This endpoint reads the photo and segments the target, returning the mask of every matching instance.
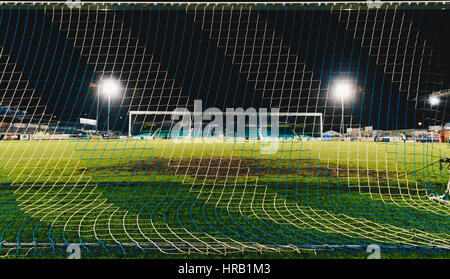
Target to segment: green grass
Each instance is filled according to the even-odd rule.
[[[449,203],[432,201],[425,196],[431,192],[442,193],[449,175],[436,164],[430,165],[450,151],[447,144],[348,142],[280,142],[278,152],[271,154],[261,154],[262,142],[177,142],[170,140],[81,140],[77,141],[0,141],[0,220],[2,248],[0,253],[7,257],[65,257],[64,247],[48,249],[45,244],[84,243],[89,250],[83,250],[84,257],[110,257],[183,258],[190,251],[190,257],[283,258],[366,258],[365,246],[372,243],[381,244],[387,257],[400,258],[448,257],[448,250],[427,249],[423,246],[449,246]],[[136,244],[121,247],[117,243]],[[341,245],[359,245],[356,249]],[[155,243],[161,250],[151,249]]]

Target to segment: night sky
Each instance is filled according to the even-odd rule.
[[[112,76],[119,79],[125,90],[112,104],[112,125],[116,131],[127,131],[127,115],[129,110],[172,110],[176,107],[192,108],[194,99],[201,99],[205,108],[250,107],[278,107],[281,111],[298,112],[320,112],[325,114],[325,130],[333,129],[338,130],[341,112],[340,103],[330,96],[330,88],[336,79],[353,80],[357,89],[353,99],[345,103],[345,120],[348,125],[386,130],[416,128],[419,121],[426,126],[449,122],[448,100],[443,99],[438,107],[431,108],[426,97],[432,92],[450,88],[450,22],[449,11],[422,5],[412,5],[407,8],[384,6],[380,9],[347,11],[338,7],[277,5],[269,7],[261,5],[208,8],[201,5],[187,7],[158,5],[110,6],[108,11],[102,11],[92,6],[79,10],[57,5],[30,5],[18,6],[3,4],[0,13],[0,43],[2,47],[0,56],[3,72],[0,82],[1,105],[24,109],[31,115],[30,122],[57,121],[78,121],[79,117],[95,118],[97,89],[91,86],[105,76]],[[106,110],[106,101],[101,98],[101,111]],[[100,123],[105,124],[105,113],[101,113]]]

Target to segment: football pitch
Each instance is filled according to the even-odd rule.
[[[68,257],[66,247],[72,244],[79,245],[83,257],[228,257],[278,258],[325,257],[367,257],[366,248],[372,244],[379,245],[387,257],[404,258],[449,257],[449,202],[429,197],[444,193],[449,173],[436,162],[450,151],[447,143],[390,143],[335,141],[278,141],[278,149],[271,154],[261,154],[261,148],[272,143],[259,141],[143,140],[92,140],[0,141],[0,225],[1,255],[5,257]]]

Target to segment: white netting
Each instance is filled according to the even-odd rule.
[[[369,8],[366,2],[356,3],[284,4],[175,4],[85,4],[70,8],[64,3],[1,3],[0,8],[0,177],[2,181],[0,195],[1,252],[6,255],[44,255],[48,251],[63,251],[72,242],[93,253],[143,253],[157,250],[164,253],[228,253],[246,251],[268,252],[332,249],[340,251],[365,251],[366,246],[373,243],[402,252],[417,249],[422,252],[445,253],[449,247],[448,174],[445,158],[449,150],[448,97],[443,93],[450,85],[448,56],[445,46],[448,3],[384,3],[378,8]],[[208,124],[189,127],[181,140],[174,140],[170,133],[176,122],[170,117],[177,107],[193,112],[195,100],[202,100],[201,109],[253,108],[258,112],[268,108],[270,117],[279,116],[280,128],[277,134],[263,134],[261,128],[270,128],[272,124],[244,124],[244,135],[226,134],[227,124],[221,134],[209,138],[196,135],[196,130]],[[439,90],[440,104],[431,106],[428,97]],[[101,92],[107,80],[110,92]]]

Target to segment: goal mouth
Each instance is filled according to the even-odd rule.
[[[322,113],[307,113],[267,112],[258,112],[254,109],[245,111],[239,108],[235,111],[234,109],[228,109],[224,112],[217,109],[212,113],[191,112],[183,109],[182,112],[176,110],[171,112],[163,111],[129,111],[128,123],[129,137],[145,139],[182,139],[225,140],[229,141],[238,140],[260,140],[267,141],[313,139],[321,139],[323,130]]]
[[[445,49],[450,33],[449,2],[418,1],[409,3],[397,1],[363,1],[307,3],[199,2],[180,3],[88,2],[69,1],[51,2],[0,2],[0,256],[79,256],[88,256],[181,255],[276,254],[296,257],[304,253],[344,254],[349,257],[364,256],[379,248],[393,257],[407,257],[411,255],[449,257],[449,192],[450,123],[448,104],[450,93],[450,53]]]

